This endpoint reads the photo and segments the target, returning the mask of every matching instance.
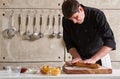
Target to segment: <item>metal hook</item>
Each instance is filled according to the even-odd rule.
[[[36,15],[38,13],[36,9],[35,12]]]
[[[11,10],[11,17],[14,13],[14,10]]]
[[[12,19],[13,13],[14,15],[14,10],[11,10],[11,13],[9,19]]]
[[[27,13],[28,16],[31,12],[31,10],[28,10]]]

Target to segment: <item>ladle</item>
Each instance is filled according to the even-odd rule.
[[[15,36],[16,32],[17,32],[15,27],[14,26],[13,28],[14,24],[13,12],[14,14],[13,10],[12,13],[9,18],[9,28],[5,29],[2,33],[4,38],[11,39]]]
[[[50,38],[54,38],[56,35],[55,31],[54,33],[55,21],[55,16],[53,16],[53,20],[52,27],[52,32],[53,30],[52,34],[50,34],[49,38],[50,36]]]
[[[40,23],[40,28],[39,37],[42,38],[44,37],[44,35],[41,31],[42,27],[42,15],[40,15],[40,21],[39,25]]]
[[[22,39],[25,40],[30,40],[30,33],[28,29],[29,19],[30,18],[28,14],[27,13],[26,20],[26,24],[25,33],[23,33]]]
[[[34,15],[33,22],[33,32],[30,36],[30,40],[33,41],[39,39],[39,35],[36,31],[36,15]]]
[[[17,31],[20,36],[20,32],[21,22],[21,14],[19,14],[18,19],[18,31]]]
[[[62,34],[60,30],[61,30],[60,26],[61,28],[61,15],[58,15],[58,31],[57,38],[61,38],[62,36]]]

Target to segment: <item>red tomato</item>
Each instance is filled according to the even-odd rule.
[[[27,71],[27,68],[21,68],[21,73],[23,73]]]

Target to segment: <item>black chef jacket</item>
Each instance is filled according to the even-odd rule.
[[[112,48],[113,50],[117,47],[115,47],[116,43],[115,42],[113,33],[108,23],[104,14],[101,10],[94,8],[89,7],[81,5],[83,8],[85,12],[85,18],[83,23],[81,24],[76,24],[72,21],[67,19],[68,18],[63,17],[62,23],[63,25],[63,38],[66,45],[67,49],[68,50],[73,47],[75,47],[79,53],[80,55],[83,59],[87,59],[94,55],[102,46],[108,46]]]

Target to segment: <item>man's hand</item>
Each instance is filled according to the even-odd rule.
[[[87,59],[82,61],[84,62],[82,63],[94,63],[92,64],[96,63],[96,61],[92,59]]]
[[[69,61],[66,62],[67,65],[72,65],[77,62],[81,62],[82,64],[83,60],[79,58],[74,58],[73,60]]]
[[[95,63],[100,59],[106,55],[106,54],[112,50],[113,49],[107,46],[103,46],[98,52],[89,59],[84,60],[83,63]]]
[[[82,64],[83,60],[80,58],[75,58],[70,62],[72,63],[81,62]]]

